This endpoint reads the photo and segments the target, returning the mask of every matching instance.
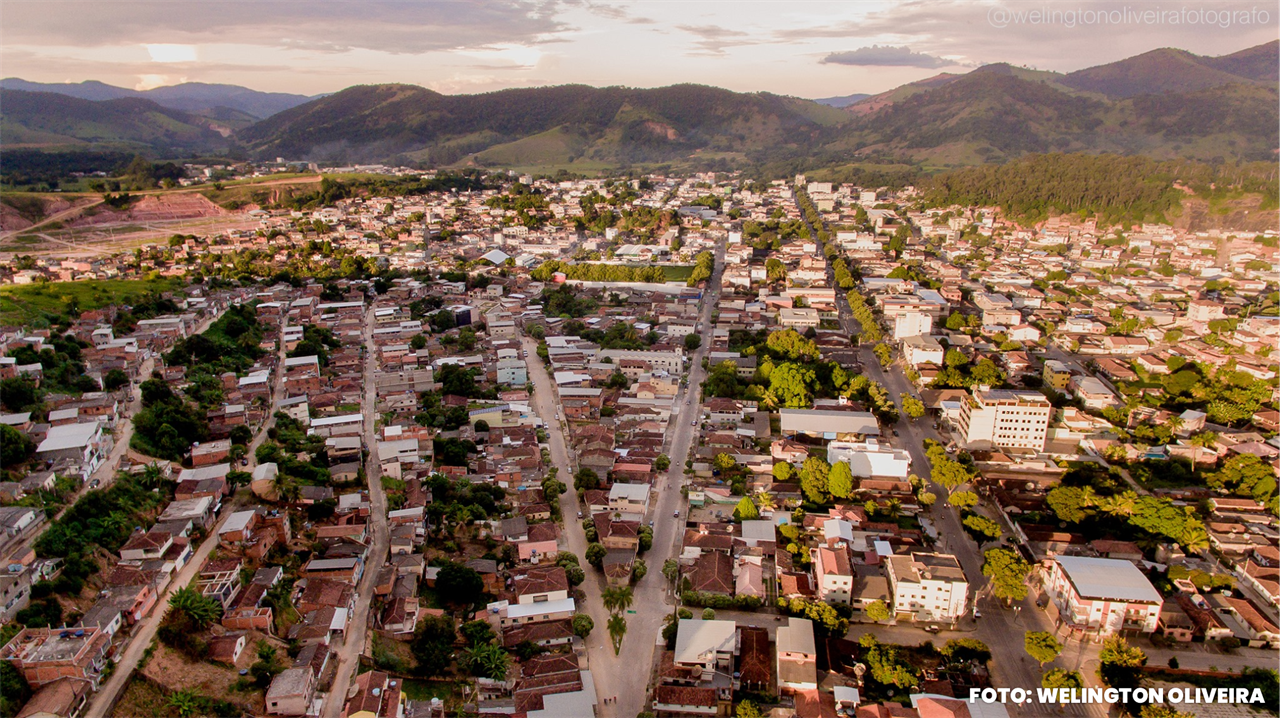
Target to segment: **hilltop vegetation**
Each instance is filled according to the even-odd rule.
[[[1050,154],[1024,158],[1005,164],[961,169],[932,178],[928,195],[931,202],[938,204],[998,205],[1013,217],[1026,221],[1040,221],[1052,214],[1096,215],[1105,224],[1118,222],[1167,221],[1185,195],[1178,185],[1206,198],[1250,191],[1272,198],[1268,208],[1275,209],[1275,196],[1280,192],[1275,165],[1263,163],[1235,166],[1216,166],[1193,162],[1158,162],[1147,158],[1078,154]]]

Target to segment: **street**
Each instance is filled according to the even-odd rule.
[[[533,400],[535,409],[548,425],[548,438],[553,464],[558,467],[560,478],[571,488],[561,498],[567,549],[578,555],[588,575],[583,587],[588,604],[577,608],[592,617],[595,627],[587,642],[588,657],[599,700],[598,716],[628,718],[644,711],[654,655],[664,621],[674,602],[669,585],[661,572],[663,562],[672,557],[683,535],[683,521],[672,517],[677,509],[684,515],[682,493],[685,461],[698,431],[689,422],[700,413],[700,384],[706,375],[701,363],[711,345],[707,341],[690,356],[687,382],[674,401],[679,410],[670,417],[664,448],[672,463],[667,473],[656,482],[650,500],[650,516],[654,523],[653,547],[640,557],[648,566],[648,574],[634,586],[632,613],[626,613],[627,629],[619,654],[615,655],[606,625],[609,616],[599,596],[605,583],[603,575],[585,563],[586,539],[577,514],[581,508],[572,486],[573,465],[562,423],[557,418],[557,394],[545,367],[536,354],[536,342],[527,337],[523,341],[530,378],[535,388]],[[709,337],[712,316],[719,297],[719,285],[726,246],[722,240],[716,250],[716,264],[699,315],[699,335]],[[603,704],[603,699],[617,697],[617,703]]]
[[[374,311],[371,307],[367,312],[364,332],[365,346],[364,407],[364,439],[369,455],[366,467],[370,503],[371,540],[365,556],[364,571],[357,588],[356,600],[344,637],[335,654],[337,668],[334,681],[322,710],[322,718],[336,718],[341,714],[349,687],[366,640],[370,622],[371,606],[379,567],[385,563],[389,548],[386,495],[381,483],[381,472],[377,452],[377,435],[376,388],[374,377],[378,370],[377,351],[373,336],[375,322]]]

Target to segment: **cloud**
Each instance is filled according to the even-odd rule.
[[[403,0],[370,0],[363,2],[276,0],[218,0],[176,3],[163,0],[122,0],[118,2],[84,2],[61,0],[44,0],[40,2],[7,2],[0,40],[6,45],[95,47],[134,44],[238,44],[332,52],[370,50],[398,54],[414,54],[435,51],[479,48],[493,45],[530,44],[572,28],[556,17],[560,5],[552,0],[496,0],[481,2],[430,2]]]
[[[951,61],[924,53],[914,52],[908,47],[872,45],[851,51],[831,53],[822,60],[822,64],[836,64],[857,66],[938,68],[957,64]]]
[[[754,33],[726,28],[714,25],[677,25],[675,28],[700,38],[693,44],[699,49],[688,54],[701,55],[724,55],[727,48],[757,44],[763,41]]]

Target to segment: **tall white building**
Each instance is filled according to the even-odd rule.
[[[899,340],[913,336],[930,335],[933,323],[933,316],[924,312],[905,312],[896,316],[894,323],[894,339]]]
[[[885,564],[893,597],[895,614],[909,614],[913,620],[954,622],[964,615],[967,607],[968,583],[957,559],[952,555],[929,553],[913,553],[909,555],[895,555],[886,557]]]
[[[1039,452],[1044,450],[1049,422],[1053,411],[1052,404],[1044,395],[1034,391],[978,390],[962,405],[959,427],[967,445],[973,448],[990,448]]]

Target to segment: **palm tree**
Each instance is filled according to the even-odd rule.
[[[608,619],[607,628],[612,640],[615,651],[615,655],[619,654],[621,642],[627,630],[626,620],[622,615],[614,614]]]
[[[137,478],[138,483],[144,488],[149,490],[157,488],[161,485],[164,479],[163,471],[158,464],[153,462],[153,463],[146,465],[141,473]]]
[[[765,510],[771,511],[777,507],[774,497],[766,491],[762,491],[758,492],[755,498],[759,508]]]
[[[462,661],[472,675],[496,679],[505,678],[509,667],[509,654],[497,644],[491,643],[481,643],[463,650]]]
[[[203,630],[219,619],[222,613],[222,606],[216,601],[203,595],[193,587],[187,586],[175,592],[170,598],[169,603],[171,610],[183,612],[198,630]]]
[[[633,602],[633,593],[631,587],[619,587],[615,588],[607,588],[602,593],[602,600],[605,606],[610,612],[615,614],[623,612],[631,606]]]
[[[759,401],[760,406],[762,406],[767,409],[775,409],[778,405],[778,399],[776,394],[771,389],[767,389],[762,394]]]
[[[300,497],[300,487],[296,481],[288,475],[278,471],[272,479],[272,487],[276,495],[276,500],[281,502],[281,500],[290,502],[295,501]]]
[[[1138,497],[1136,493],[1130,490],[1105,498],[1099,500],[1099,505],[1106,513],[1116,516],[1132,516],[1137,507]]]

